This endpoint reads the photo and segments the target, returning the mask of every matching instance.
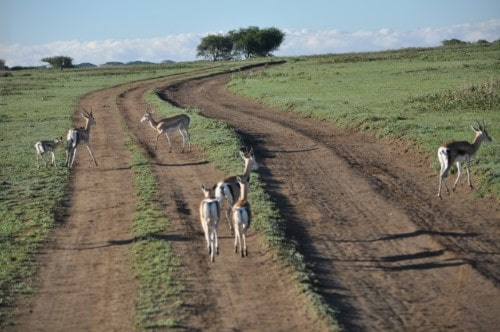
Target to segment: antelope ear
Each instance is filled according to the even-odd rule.
[[[471,125],[471,129],[475,132],[481,131],[480,130],[475,128],[475,127]]]
[[[243,159],[247,158],[246,157],[246,155],[244,151],[243,150],[242,148],[239,152],[240,157]]]

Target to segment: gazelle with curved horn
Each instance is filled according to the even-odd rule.
[[[467,169],[467,176],[468,184],[471,189],[473,188],[470,178],[470,159],[477,151],[483,141],[487,142],[491,142],[492,140],[488,133],[484,124],[482,125],[477,122],[478,126],[477,128],[470,126],[475,133],[475,137],[472,143],[465,141],[456,141],[445,144],[439,148],[437,153],[441,168],[440,169],[438,195],[441,199],[441,187],[444,182],[444,184],[448,194],[450,193],[445,181],[446,178],[453,163],[456,163],[457,169],[457,177],[454,183],[453,190],[455,190],[461,175],[461,163],[465,161]]]
[[[231,235],[233,234],[233,227],[231,219],[231,211],[232,207],[239,198],[241,190],[240,187],[240,183],[237,178],[239,176],[231,176],[224,179],[217,184],[216,191],[216,196],[222,204],[224,197],[227,199],[228,205],[225,213]],[[258,169],[258,164],[255,158],[253,148],[251,148],[249,152],[245,152],[241,150],[239,152],[240,156],[244,161],[245,165],[243,175],[238,175],[243,179],[249,183],[250,177],[250,173]]]
[[[95,118],[93,117],[92,110],[89,112],[82,108],[82,116],[86,121],[85,127],[73,128],[69,130],[67,135],[66,156],[66,165],[71,168],[72,168],[76,155],[77,147],[81,144],[86,145],[90,155],[96,166],[98,165],[93,155],[90,145],[90,132],[91,126],[96,124]]]
[[[150,123],[151,127],[156,130],[158,134],[157,133],[155,144],[155,150],[157,149],[157,145],[158,139],[163,133],[166,135],[169,146],[169,154],[172,150],[171,141],[170,142],[169,132],[172,132],[176,130],[179,130],[183,140],[182,152],[184,152],[186,142],[188,143],[189,151],[191,151],[190,136],[188,131],[190,122],[189,116],[182,114],[177,115],[157,121],[152,117],[152,112],[150,112],[148,107],[148,109],[143,116],[140,121],[142,123],[146,121]]]

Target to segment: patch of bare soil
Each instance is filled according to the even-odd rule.
[[[386,331],[391,330],[431,330],[492,331],[500,327],[500,291],[499,204],[495,198],[476,200],[464,185],[442,200],[436,198],[438,178],[431,166],[433,158],[421,154],[408,143],[377,139],[366,133],[340,130],[329,123],[300,117],[290,112],[284,113],[228,93],[225,89],[229,74],[200,80],[193,80],[163,87],[165,98],[180,106],[201,109],[206,116],[225,120],[238,130],[247,144],[252,145],[261,164],[259,172],[267,184],[267,189],[288,223],[288,235],[298,240],[300,247],[317,279],[320,292],[331,306],[339,311],[339,320],[346,330]],[[278,274],[269,258],[261,258],[262,262],[255,261],[264,254],[255,252],[259,245],[252,241],[249,246],[253,252],[240,268],[236,259],[225,253],[230,244],[222,243],[223,253],[217,263],[203,268],[210,276],[226,264],[222,259],[231,259],[232,268],[225,277],[208,277],[211,287],[224,286],[215,293],[221,297],[231,288],[239,289],[243,306],[254,315],[257,298],[264,297],[266,302],[274,299],[275,293],[269,293],[275,286],[271,282],[260,284],[258,274]],[[201,165],[187,167],[188,157],[179,163],[159,151],[163,161],[156,166],[168,170],[162,180],[162,187],[182,176],[183,169],[191,169],[191,184],[177,183],[178,189],[189,188],[188,192],[169,191],[170,199],[184,201],[195,192],[197,178],[210,182],[212,176],[204,178]],[[265,262],[269,263],[264,271],[258,272],[246,283],[237,284],[241,271],[249,273]],[[255,289],[247,290],[256,283],[267,290],[253,299]],[[196,216],[180,211],[179,216],[186,218],[183,224],[187,225]],[[223,306],[219,303],[214,307],[222,309],[237,302],[228,300]],[[196,227],[185,231],[193,235],[198,231]],[[231,327],[245,329],[245,324]],[[189,202],[187,211],[194,211]],[[273,305],[282,304],[282,299]]]
[[[277,264],[275,257],[260,244],[259,236],[250,230],[248,242],[249,257],[243,258],[233,252],[233,240],[224,222],[219,229],[220,255],[210,264],[198,215],[198,206],[203,196],[199,184],[213,184],[226,175],[216,171],[194,147],[191,153],[180,154],[181,142],[178,136],[173,139],[173,152],[169,154],[165,137],[160,138],[158,151],[153,150],[155,133],[149,126],[138,122],[147,108],[142,98],[146,92],[171,82],[172,77],[161,80],[145,81],[104,90],[87,95],[79,104],[88,110],[92,108],[97,125],[92,127],[91,142],[98,167],[94,166],[85,148],[78,148],[71,184],[67,213],[40,256],[39,292],[27,307],[22,307],[15,330],[32,331],[134,331],[133,318],[136,285],[131,269],[130,245],[133,241],[130,229],[135,204],[134,191],[134,176],[130,166],[130,153],[125,145],[126,136],[123,129],[124,123],[132,138],[150,158],[159,182],[166,214],[171,221],[172,229],[165,237],[172,244],[182,263],[181,270],[187,290],[185,297],[186,320],[181,323],[186,330],[228,331],[234,330],[279,331],[307,330],[320,332],[326,329],[324,322],[316,320],[308,309],[303,295],[296,287],[289,272]],[[76,114],[75,122],[80,124],[82,120]]]

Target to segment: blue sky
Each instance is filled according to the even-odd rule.
[[[483,39],[492,41],[500,38],[500,0],[412,0],[345,0],[341,1],[327,0],[287,1],[261,0],[243,1],[145,0],[141,1],[121,0],[0,0],[3,15],[0,24],[0,58],[6,60],[7,65],[41,65],[40,59],[47,56],[60,55],[72,56],[74,63],[87,62],[101,64],[110,61],[129,61],[138,60],[158,62],[163,60],[186,61],[196,60],[196,47],[203,36],[251,26],[265,27],[277,27],[286,33],[285,41],[275,55],[299,55],[380,50],[419,46],[438,46],[443,39],[457,38],[468,42]]]

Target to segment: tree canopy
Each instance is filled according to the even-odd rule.
[[[220,35],[209,35],[203,38],[201,42],[197,48],[197,56],[202,57],[209,58],[214,61],[221,60],[225,60],[230,59],[233,47],[233,40],[230,36]]]
[[[240,57],[248,58],[253,57],[264,57],[271,56],[273,51],[277,50],[283,42],[285,35],[281,30],[274,28],[261,29],[257,27],[250,27],[246,28],[241,28],[238,30],[234,30],[225,35],[221,34],[217,35],[209,35],[203,38],[197,48],[197,56],[202,57],[216,61]]]

